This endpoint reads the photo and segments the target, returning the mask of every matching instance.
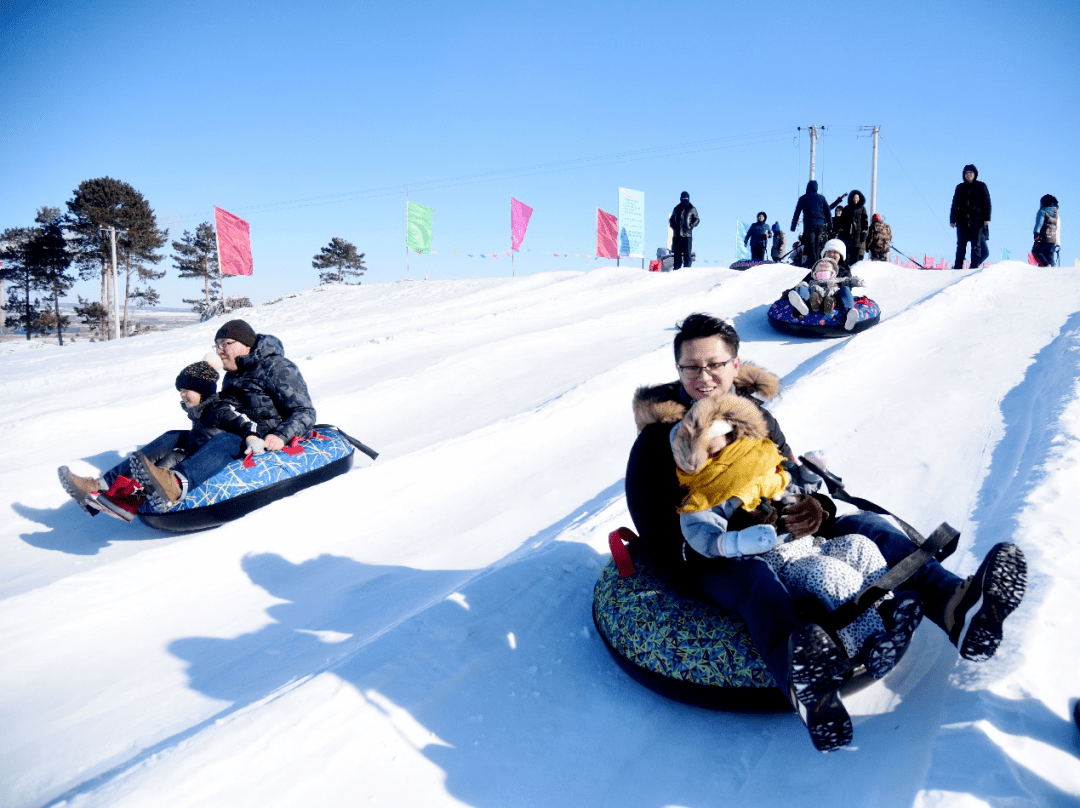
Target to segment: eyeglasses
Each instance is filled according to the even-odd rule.
[[[679,372],[683,375],[691,378],[695,377],[699,377],[702,373],[707,371],[711,375],[715,375],[719,373],[731,363],[736,361],[737,357],[732,357],[728,361],[711,363],[705,366],[685,365],[677,365]]]
[[[228,339],[225,339],[214,342],[214,346],[216,351],[220,351],[225,350],[232,345],[236,344],[238,342],[236,340]]]

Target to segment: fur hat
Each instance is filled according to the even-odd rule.
[[[842,240],[834,238],[826,241],[822,248],[821,253],[823,256],[826,251],[834,250],[840,254],[842,260],[846,260],[846,245]]]
[[[185,367],[176,378],[175,385],[177,390],[191,390],[198,393],[205,398],[216,393],[219,371],[223,369],[222,361],[214,352],[206,355],[202,361],[196,362]]]
[[[215,336],[215,342],[224,339],[231,339],[241,343],[248,347],[254,347],[257,339],[256,333],[246,321],[237,319],[225,323],[217,332]]]

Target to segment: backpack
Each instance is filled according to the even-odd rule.
[[[1058,217],[1054,216],[1046,215],[1042,231],[1040,235],[1043,241],[1054,244],[1058,243]]]

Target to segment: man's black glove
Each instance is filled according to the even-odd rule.
[[[795,539],[815,534],[821,526],[825,516],[824,510],[820,502],[812,496],[806,495],[799,495],[792,504],[785,506],[780,513],[780,524],[777,530],[790,532]]]

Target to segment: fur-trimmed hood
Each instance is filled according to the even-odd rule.
[[[639,432],[649,425],[655,423],[675,423],[683,419],[694,402],[686,393],[681,384],[677,381],[663,385],[639,387],[635,392],[633,402],[635,423]],[[734,391],[742,396],[752,396],[764,402],[773,398],[780,392],[780,381],[774,374],[750,362],[743,362],[733,385]]]
[[[714,426],[721,427],[715,432],[723,437],[716,438],[722,449],[727,441],[754,440],[758,441],[768,438],[768,433],[764,417],[758,407],[745,397],[730,393],[695,401],[683,419],[672,440],[672,453],[678,469],[690,475],[701,471],[713,453]]]

